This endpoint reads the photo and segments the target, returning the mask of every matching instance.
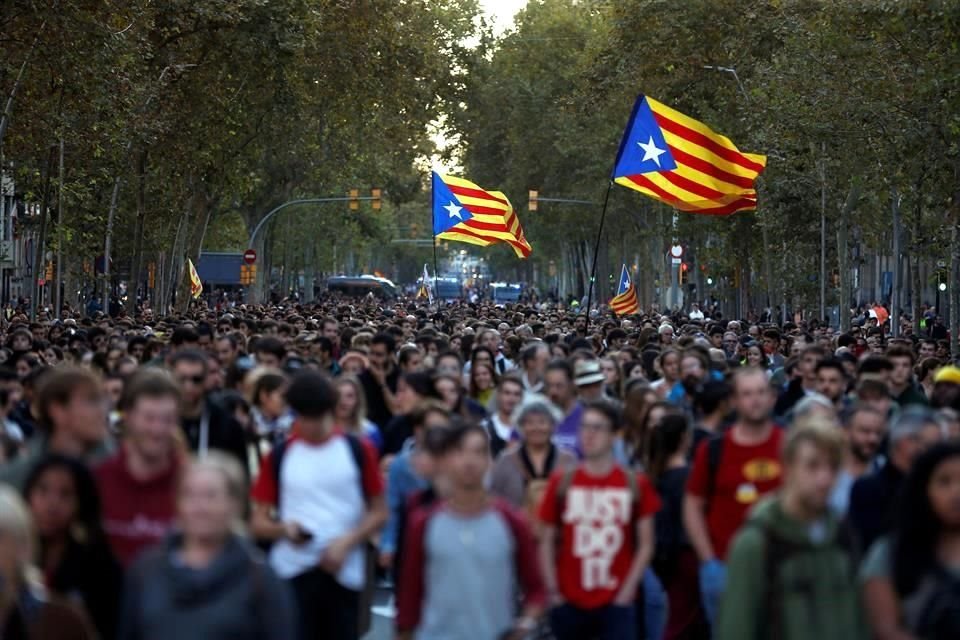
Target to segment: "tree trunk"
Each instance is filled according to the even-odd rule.
[[[951,206],[951,211],[947,218],[952,221],[950,276],[948,280],[949,310],[950,315],[949,322],[951,352],[955,357],[960,351],[960,283],[957,276],[960,275],[960,161],[954,160],[954,180],[955,188]]]
[[[898,337],[901,333],[900,318],[900,310],[902,306],[901,287],[902,276],[901,271],[902,261],[901,252],[900,197],[895,187],[891,194],[892,232],[892,253],[893,269],[890,305],[891,323],[891,334]]]
[[[137,212],[134,230],[134,245],[126,305],[127,315],[134,316],[137,304],[137,296],[139,288],[142,283],[141,273],[142,269],[143,240],[146,211],[145,202],[147,157],[148,153],[146,148],[142,148],[137,156],[136,166],[137,176],[136,203]],[[147,292],[145,287],[144,292],[144,300]]]
[[[31,288],[31,320],[36,319],[36,314],[40,304],[40,291],[39,280],[44,270],[44,257],[46,241],[48,212],[50,196],[50,185],[55,155],[58,148],[55,144],[50,147],[44,174],[40,212],[40,226],[34,251]]]
[[[855,183],[849,190],[847,199],[841,208],[840,222],[838,233],[838,266],[840,273],[840,296],[839,311],[841,332],[848,332],[850,328],[850,311],[849,307],[851,292],[848,239],[849,223],[849,218],[859,199],[859,187]]]
[[[917,202],[915,206],[913,225],[912,244],[913,259],[912,278],[912,290],[911,294],[912,308],[912,314],[916,329],[919,330],[922,317],[922,313],[921,309],[923,294],[923,288],[921,276],[920,261],[920,257],[922,252],[921,241],[921,222],[922,206],[918,192]]]
[[[185,267],[187,258],[192,260],[195,265],[199,259],[206,230],[212,218],[215,205],[215,199],[209,196],[204,190],[202,186],[197,186],[194,191],[191,201],[190,214],[187,220],[187,232],[185,236],[184,249],[183,254],[174,257],[182,263],[184,275],[180,279],[177,292],[176,310],[181,314],[188,310],[193,299],[190,293],[190,280],[188,271]]]
[[[316,274],[316,253],[315,240],[311,238],[306,244],[304,255],[304,288],[302,300],[303,304],[311,304],[314,300],[314,286]]]

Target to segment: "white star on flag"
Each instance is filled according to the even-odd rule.
[[[636,143],[644,150],[644,155],[642,162],[649,160],[653,160],[659,168],[661,165],[659,158],[662,154],[666,153],[666,150],[657,147],[652,136],[651,135],[647,144],[640,142]]]
[[[455,217],[462,221],[463,220],[461,212],[462,207],[456,205],[451,201],[450,204],[442,208],[447,209],[448,214],[451,219]]]

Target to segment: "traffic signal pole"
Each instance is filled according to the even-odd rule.
[[[350,210],[355,212],[359,207],[359,201],[372,201],[372,208],[376,211],[380,210],[383,191],[379,189],[373,189],[370,196],[360,196],[358,190],[352,188],[346,196],[334,196],[314,198],[307,198],[288,201],[274,208],[265,215],[254,228],[250,235],[248,242],[248,249],[255,249],[257,237],[263,227],[278,213],[289,207],[307,204],[320,204],[334,202],[348,202]],[[252,291],[253,298],[258,298],[260,293],[257,281],[261,278],[269,278],[269,274],[263,269],[259,270],[259,277],[254,266],[253,275],[254,281]]]

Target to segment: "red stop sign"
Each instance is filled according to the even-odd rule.
[[[244,252],[243,257],[243,262],[249,265],[256,263],[257,254],[254,249],[249,249]]]

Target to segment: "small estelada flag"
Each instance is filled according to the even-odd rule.
[[[191,259],[187,258],[187,263],[190,282],[190,286],[191,296],[195,299],[199,298],[204,290],[198,273]]]

